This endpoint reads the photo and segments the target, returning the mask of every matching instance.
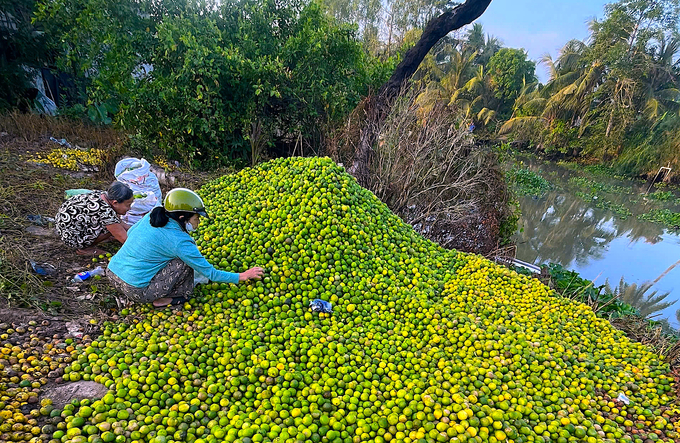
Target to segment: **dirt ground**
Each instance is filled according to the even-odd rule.
[[[43,217],[54,217],[64,200],[64,192],[68,189],[105,189],[115,178],[113,172],[117,161],[125,156],[136,156],[126,151],[122,135],[111,130],[50,122],[33,116],[22,122],[22,116],[15,116],[19,121],[0,121],[0,306],[0,317],[11,323],[19,320],[17,308],[29,309],[37,319],[57,317],[65,321],[83,316],[105,318],[116,314],[115,292],[103,277],[80,283],[72,283],[71,279],[79,272],[107,264],[108,258],[79,256],[60,241],[51,223],[41,226],[28,220],[28,215],[39,215]],[[63,147],[49,139],[53,136],[58,139],[66,138],[70,144],[84,149],[95,148],[104,151],[103,164],[95,170],[86,166],[75,171],[29,161],[37,156]],[[212,174],[202,174],[178,170],[171,171],[155,165],[163,193],[176,186],[196,188],[223,171]],[[113,255],[120,245],[107,242],[100,247]],[[33,270],[32,262],[47,271],[49,275],[40,275]]]

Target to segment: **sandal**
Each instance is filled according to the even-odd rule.
[[[153,302],[152,301],[153,306],[157,309],[163,309],[167,307],[172,306],[180,305],[188,301],[188,298],[182,296],[180,297],[173,297],[175,298],[166,297],[158,299]],[[158,306],[154,303],[160,300],[170,300],[168,303]]]
[[[172,298],[172,300],[170,304],[171,306],[183,304],[188,301],[188,298],[183,296],[180,297]]]

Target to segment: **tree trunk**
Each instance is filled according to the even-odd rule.
[[[607,127],[605,137],[609,138],[611,131],[613,127],[614,118],[615,110],[615,103],[612,103],[612,109]]]
[[[427,24],[420,39],[414,47],[407,51],[402,61],[397,67],[388,81],[382,85],[376,96],[371,97],[366,105],[366,122],[361,131],[359,141],[353,161],[348,171],[361,183],[365,185],[369,170],[370,152],[377,139],[385,119],[389,114],[393,102],[401,93],[429,51],[438,41],[449,33],[471,23],[482,15],[492,0],[466,0],[465,3],[448,10]]]

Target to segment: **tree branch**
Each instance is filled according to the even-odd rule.
[[[366,123],[361,131],[359,141],[352,164],[348,170],[362,184],[366,184],[369,172],[370,153],[377,139],[384,122],[390,112],[394,99],[400,95],[407,87],[407,83],[414,74],[429,51],[438,41],[449,33],[471,23],[482,15],[492,0],[466,0],[464,3],[446,11],[438,17],[430,21],[425,28],[421,37],[414,47],[408,50],[390,78],[380,89],[377,95],[371,98],[366,105]]]
[[[438,17],[430,21],[425,28],[421,37],[414,47],[408,50],[390,78],[381,88],[379,95],[387,95],[390,99],[397,95],[400,91],[404,82],[412,77],[427,54],[438,41],[449,33],[471,23],[482,15],[492,0],[467,0],[466,2],[446,11]]]

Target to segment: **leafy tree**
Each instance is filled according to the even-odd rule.
[[[548,151],[591,157],[605,161],[614,160],[623,173],[642,174],[657,170],[660,164],[680,161],[680,98],[680,82],[677,62],[680,48],[678,0],[621,0],[605,6],[605,18],[591,22],[591,36],[587,43],[576,41],[567,42],[556,61],[547,55],[542,61],[548,68],[551,75],[546,85],[516,98],[512,116],[501,128],[501,133],[514,132],[516,136],[528,138]]]
[[[487,67],[495,88],[495,97],[503,101],[503,106],[510,105],[519,96],[523,86],[527,83],[532,83],[536,81],[535,70],[536,66],[534,62],[527,59],[527,53],[522,49],[517,49],[503,48],[491,57]]]
[[[234,161],[244,161],[253,156],[253,145],[282,149],[302,141],[304,146],[318,146],[326,129],[342,120],[370,88],[380,83],[387,74],[379,62],[366,55],[353,27],[341,24],[324,15],[318,4],[295,0],[285,2],[244,0],[215,3],[181,0],[165,2],[125,0],[62,0],[41,2],[39,19],[65,43],[61,65],[80,78],[89,104],[114,103],[115,123],[130,131],[140,134],[146,142],[163,150],[171,157],[205,166]]]
[[[464,39],[449,38],[433,49],[433,54],[427,56],[421,65],[414,81],[425,88],[418,98],[417,102],[425,113],[438,103],[441,102],[460,111],[465,118],[474,122],[477,127],[487,126],[496,117],[498,106],[502,103],[495,96],[495,90],[484,61],[500,50],[500,41],[492,36],[485,36],[481,24],[475,23],[467,32]]]
[[[57,67],[72,77],[75,87],[70,93],[90,105],[108,101],[119,102],[134,86],[133,74],[149,61],[149,49],[154,39],[154,35],[159,18],[152,15],[149,3],[126,0],[66,0],[50,1],[38,0],[36,18],[47,34],[54,37],[53,51],[58,54]]]

